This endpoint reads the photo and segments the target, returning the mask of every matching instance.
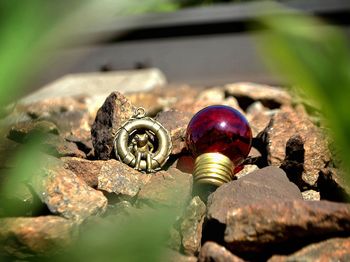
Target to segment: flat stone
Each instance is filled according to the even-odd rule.
[[[130,118],[134,113],[135,108],[133,106],[121,93],[117,92],[112,92],[106,99],[103,105],[98,111],[94,122],[91,129],[92,142],[94,147],[95,156],[97,159],[106,160],[110,159],[112,154],[114,154],[113,149],[114,147],[113,142],[118,129],[120,128],[122,124]]]
[[[166,171],[160,171],[152,175],[152,176],[149,182],[140,189],[136,203],[137,206],[147,205],[152,206],[162,206],[169,207],[184,208],[189,201],[191,197],[193,180],[192,175],[187,173],[183,173],[175,168],[171,168]]]
[[[24,104],[30,104],[44,99],[61,98],[67,98],[79,96],[86,96],[91,97],[99,95],[106,97],[112,92],[116,90],[123,93],[127,92],[144,91],[152,89],[156,86],[160,86],[166,84],[166,79],[163,73],[159,70],[155,68],[148,69],[123,71],[96,72],[73,74],[66,75],[47,85],[35,92],[22,99],[19,103]]]
[[[159,121],[169,133],[172,141],[172,150],[171,154],[176,154],[180,153],[185,150],[186,150],[185,137],[188,124],[192,117],[192,113],[175,110],[171,110],[167,111],[161,112],[155,117],[155,120]]]
[[[248,114],[247,119],[250,125],[252,132],[252,136],[255,137],[261,132],[265,131],[264,130],[269,124],[273,115],[278,111],[276,110],[271,110],[262,112],[252,115],[249,115]]]
[[[48,156],[40,160],[42,161],[37,165],[41,167],[36,174],[33,174],[30,184],[33,188],[39,197],[47,206],[52,213],[60,215],[66,218],[75,220],[80,222],[90,216],[103,214],[105,212],[107,205],[107,200],[103,193],[90,187],[83,181],[77,177],[74,173],[69,170],[65,169],[63,163],[56,159]]]
[[[51,255],[58,253],[71,244],[76,237],[77,233],[73,222],[63,218],[55,216],[43,216],[39,217],[30,217],[8,218],[4,218],[0,219],[0,253],[13,256],[20,258],[29,258],[34,256]]]
[[[265,85],[243,82],[237,83],[229,84],[225,86],[225,90],[226,94],[234,97],[239,100],[245,100],[240,103],[248,101],[247,100],[251,100],[251,103],[246,105],[248,106],[255,101],[260,101],[265,107],[272,108],[276,108],[282,105],[291,103],[291,96],[284,90],[280,88]]]
[[[98,184],[97,188],[108,192],[129,197],[134,197],[147,182],[152,178],[152,174],[145,174],[138,171],[130,167],[125,164],[115,160],[107,160],[102,166],[98,175]]]
[[[185,210],[181,224],[182,245],[184,249],[184,253],[188,255],[192,255],[197,254],[201,244],[202,228],[206,211],[206,206],[198,196],[195,196],[191,201]]]
[[[334,238],[307,246],[298,251],[291,255],[287,256],[276,256],[270,257],[272,258],[267,261],[272,262],[281,262],[304,261],[350,261],[350,238]]]
[[[227,224],[225,232],[225,241],[229,250],[248,253],[273,251],[290,250],[300,247],[313,241],[321,240],[327,237],[347,234],[350,235],[350,204],[345,204],[326,201],[307,201],[297,200],[285,201],[272,199],[230,210],[227,215]]]
[[[202,247],[199,254],[198,258],[198,262],[243,262],[244,260],[236,256],[224,247],[214,242],[208,241]]]
[[[264,132],[267,134],[267,142],[268,160],[269,164],[277,166],[281,165],[286,156],[286,145],[288,140],[293,136],[299,135],[303,141],[305,153],[304,157],[303,166],[302,180],[310,186],[314,186],[318,178],[320,170],[326,166],[330,162],[331,158],[326,139],[321,130],[308,119],[306,115],[295,111],[289,107],[284,107],[274,115],[269,125]]]
[[[302,192],[302,196],[304,200],[309,201],[319,201],[320,199],[320,192],[318,192],[314,190],[309,190]]]
[[[100,173],[102,167],[106,162],[107,161],[97,160],[93,161],[75,157],[64,157],[60,159],[65,163],[64,167],[69,170],[73,172],[76,176],[84,181],[88,186],[93,187],[97,187],[98,183],[98,177]]]
[[[290,182],[283,170],[273,166],[267,167],[255,171],[237,180],[232,181],[221,186],[213,193],[209,197],[207,207],[208,207],[207,218],[216,220],[225,225],[226,223],[227,214],[233,210],[251,204],[265,201],[271,199],[281,201],[287,199],[302,199],[301,194],[297,186]]]

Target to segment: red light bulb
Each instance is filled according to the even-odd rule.
[[[252,138],[252,133],[248,122],[242,114],[235,109],[228,106],[216,105],[204,108],[195,114],[188,125],[186,135],[186,143],[189,150],[196,159],[195,162],[193,174],[195,182],[198,183],[209,184],[219,186],[232,180],[232,175],[234,168],[246,158],[250,151]]]

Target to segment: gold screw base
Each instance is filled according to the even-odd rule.
[[[232,179],[231,175],[233,171],[234,165],[230,159],[224,155],[219,153],[206,153],[197,157],[195,161],[193,176],[194,176],[194,181],[199,184],[209,184],[214,185],[218,187],[225,183],[230,182]]]

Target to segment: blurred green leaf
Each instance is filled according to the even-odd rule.
[[[261,41],[263,58],[270,67],[277,72],[284,75],[291,83],[308,96],[308,99],[313,100],[318,103],[325,117],[326,124],[329,129],[337,147],[341,152],[340,156],[343,164],[343,168],[350,170],[350,81],[350,56],[349,45],[340,30],[336,28],[325,24],[315,18],[301,14],[292,14],[288,14],[271,16],[263,18],[260,22],[264,25],[266,29],[259,40]],[[350,183],[350,175],[347,171],[347,179]]]

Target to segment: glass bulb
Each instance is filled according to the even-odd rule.
[[[252,133],[248,122],[242,114],[235,109],[228,106],[216,105],[204,108],[194,115],[187,128],[186,137],[187,148],[193,155],[196,158],[193,173],[195,182],[219,186],[232,180],[233,169],[243,161],[249,153],[251,147],[252,137]]]

